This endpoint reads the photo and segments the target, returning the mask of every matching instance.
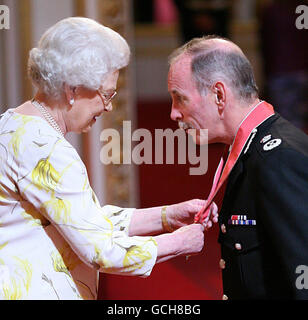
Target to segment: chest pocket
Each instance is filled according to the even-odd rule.
[[[222,233],[220,230],[218,241],[220,244],[232,249],[236,252],[241,253],[245,253],[249,251],[253,250],[261,246],[264,241],[262,235],[259,233],[256,225],[249,226],[233,225],[226,225],[226,233]]]

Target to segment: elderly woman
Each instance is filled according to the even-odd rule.
[[[89,19],[76,17],[62,20],[46,31],[39,42],[38,47],[31,50],[29,60],[29,74],[37,90],[34,99],[2,114],[0,120],[0,157],[1,161],[0,176],[0,295],[1,299],[97,299],[98,272],[126,275],[148,276],[155,264],[180,255],[196,254],[202,250],[204,240],[203,235],[204,227],[200,224],[192,224],[194,215],[203,207],[204,201],[197,199],[169,206],[144,209],[122,208],[111,205],[101,206],[89,183],[86,169],[77,152],[64,137],[67,132],[87,132],[103,112],[112,110],[111,100],[115,95],[119,70],[128,64],[130,51],[126,41],[116,32]]]

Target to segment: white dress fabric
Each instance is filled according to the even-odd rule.
[[[112,274],[149,276],[157,258],[157,244],[152,237],[128,237],[128,228],[133,210],[110,205],[100,206],[95,194],[90,186],[85,166],[76,151],[68,141],[60,135],[41,117],[21,115],[10,109],[0,116],[0,267],[0,299],[97,299],[98,283],[98,271]]]

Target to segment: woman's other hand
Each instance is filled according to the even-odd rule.
[[[204,246],[204,226],[200,224],[189,224],[191,225],[184,226],[173,232],[160,235],[154,238],[156,241],[158,246],[157,259],[156,263],[164,262],[170,259],[178,256],[182,256],[195,255],[201,252]]]
[[[188,201],[182,202],[177,204],[169,205],[166,210],[166,216],[167,222],[172,229],[175,230],[184,226],[194,223],[194,218],[197,213],[205,206],[207,200],[194,199]],[[204,220],[203,225],[207,231],[212,225],[212,222],[218,222],[218,210],[217,205],[213,202],[211,205],[209,216]]]

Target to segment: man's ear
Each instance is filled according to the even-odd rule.
[[[225,86],[223,82],[217,82],[213,85],[212,90],[215,96],[215,102],[218,108],[219,113],[221,116],[223,112],[226,104],[226,90]]]

